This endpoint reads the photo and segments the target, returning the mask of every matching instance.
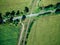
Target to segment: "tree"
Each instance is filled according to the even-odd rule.
[[[49,8],[54,6],[51,4],[47,6],[44,8]]]
[[[13,20],[13,16],[11,16],[9,20],[9,22],[11,22],[12,24]]]
[[[55,13],[57,14],[60,13],[60,9],[56,9]]]
[[[27,12],[25,13],[29,12],[29,8],[27,7],[25,7],[24,12]]]
[[[20,14],[19,9],[16,14],[17,15],[19,15]]]
[[[60,9],[60,3],[57,3],[56,6],[56,8]]]
[[[14,24],[17,25],[19,21],[19,19],[15,19],[17,20],[14,20]]]
[[[2,13],[0,13],[0,24],[4,23],[3,22]]]
[[[22,14],[23,14],[23,12],[19,12]]]
[[[7,18],[10,14],[10,12],[6,12],[5,16],[6,14]]]
[[[25,20],[26,16],[24,14],[22,17],[22,20]]]
[[[48,10],[50,9],[53,10],[54,8],[55,7],[51,4],[43,8]]]
[[[14,16],[15,15],[15,11],[14,10],[11,12],[11,16]]]
[[[42,7],[40,7],[38,8],[42,10]]]

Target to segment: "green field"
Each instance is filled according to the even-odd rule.
[[[60,14],[55,15],[57,14],[55,14],[51,15],[50,13],[48,17],[48,15],[44,16],[40,16],[34,23],[31,29],[31,31],[28,38],[27,43],[27,45],[60,45]]]
[[[29,7],[30,9],[30,6],[33,4],[31,4],[33,0],[0,0],[0,12],[5,13],[7,11],[12,11],[13,10],[17,11],[18,10],[23,11],[25,6]],[[50,1],[46,0],[42,0],[39,2],[39,6],[46,6],[50,4],[57,4],[55,3],[60,2],[60,0],[48,0]],[[35,8],[35,7],[36,6],[32,7]],[[40,0],[36,0],[38,1]]]
[[[0,0],[0,12],[5,13],[3,12],[15,10],[16,12],[18,10],[23,11],[26,6],[29,7],[31,2],[31,0]]]
[[[11,25],[9,24],[4,24],[0,25],[0,45],[16,45],[18,40],[18,36],[20,29],[20,27]]]
[[[41,6],[46,6],[50,4],[56,5],[55,4],[59,2],[60,2],[60,0],[41,0],[39,4]]]
[[[58,38],[60,38],[59,34],[60,35],[59,31],[60,33],[59,29],[60,30],[59,26],[60,28],[60,14],[54,14],[52,15],[53,14],[49,14],[45,16],[37,17],[36,20],[33,25],[31,29],[31,30],[27,43],[27,45],[60,45],[59,41],[60,43],[60,39]],[[12,24],[13,25],[7,24],[1,24],[0,27],[0,45],[17,45],[18,37],[19,32],[20,28],[20,24],[19,26],[16,26]],[[30,7],[32,4],[31,5],[32,1],[33,0],[0,0],[0,14],[2,11],[3,15],[6,11],[8,11],[12,12],[10,11],[15,10],[15,12],[18,10],[23,11],[25,6],[29,7],[30,9]],[[39,7],[43,7],[49,5],[50,4],[54,4],[54,5],[58,2],[60,2],[60,0],[41,0],[39,3]],[[27,22],[23,22],[27,24],[28,21],[27,19]],[[35,5],[33,8],[34,9],[35,9]],[[40,12],[39,8],[38,10],[36,9],[37,11],[37,13],[39,9]],[[36,11],[34,10],[34,11],[35,13]],[[30,18],[33,19],[33,18],[34,17]],[[49,15],[50,15],[51,16],[47,16]],[[38,6],[37,5],[37,7],[38,7]],[[33,11],[32,11],[32,12],[33,12]]]

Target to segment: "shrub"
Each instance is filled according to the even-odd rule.
[[[15,11],[14,10],[11,12],[11,16],[14,16],[15,15]]]
[[[27,12],[25,13],[29,12],[29,8],[27,7],[25,7],[24,12]]]
[[[5,15],[6,16],[8,17],[10,14],[10,12],[6,12]]]
[[[17,25],[19,21],[19,19],[15,19],[17,20],[14,20],[14,24]]]
[[[19,15],[20,14],[19,9],[16,14],[17,15]]]
[[[11,16],[9,20],[9,22],[11,22],[12,24],[13,20],[13,16]]]
[[[56,8],[60,9],[60,3],[57,3],[56,6]]]
[[[51,4],[45,7],[44,8],[44,9],[49,10],[51,9],[52,11],[54,8],[55,7]]]
[[[57,14],[60,13],[60,9],[56,9],[55,13]]]
[[[3,22],[2,13],[0,13],[0,24],[4,23]]]
[[[24,14],[22,17],[22,20],[25,20],[26,16]]]

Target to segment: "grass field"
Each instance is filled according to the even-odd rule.
[[[39,17],[38,20],[36,20],[31,29],[31,30],[30,34],[28,38],[27,45],[60,45],[60,14],[55,15],[57,14],[50,15],[49,13],[50,16],[47,16],[49,15]]]
[[[28,40],[27,45],[56,45],[60,45],[59,42],[60,41],[59,38],[59,31],[60,27],[59,29],[60,23],[60,19],[59,21],[60,17],[60,14],[56,15],[50,16],[42,16],[39,18],[38,19],[34,24],[31,30]],[[19,32],[20,28],[19,27],[7,24],[4,24],[0,25],[0,45],[16,45]],[[0,0],[0,12],[4,13],[3,14],[7,11],[11,11],[10,12],[13,10],[17,11],[18,10],[23,11],[25,6],[29,7],[30,8],[32,0]],[[57,4],[55,3],[60,2],[60,0],[48,0],[50,1],[46,0],[41,0],[41,3],[40,1],[39,6],[46,6],[50,4]],[[27,24],[26,21],[25,23]],[[33,8],[34,8],[34,7],[33,6]],[[36,29],[35,30],[35,28],[36,28]],[[56,42],[56,43],[55,44],[55,42]],[[58,43],[59,44],[57,44],[57,43]]]
[[[32,1],[33,0],[0,0],[0,12],[5,13],[7,11],[11,11],[13,10],[17,11],[18,10],[23,11],[25,6],[29,7],[30,9],[30,7],[32,4],[31,5]],[[48,0],[50,1],[46,0],[42,0],[39,2],[39,6],[46,6],[50,4],[57,4],[55,3],[60,2],[60,0]],[[32,7],[35,8],[35,7],[36,6]],[[37,0],[37,1],[38,1],[39,0]]]
[[[29,7],[31,2],[31,0],[0,0],[0,12],[5,13],[3,12],[15,10],[16,12],[18,10],[23,11],[25,7],[25,6]]]
[[[11,25],[9,24],[4,24],[0,25],[0,45],[16,45],[18,40],[18,35],[20,31],[20,27]]]
[[[59,2],[60,2],[60,0],[41,0],[39,4],[41,6],[48,6],[49,4],[53,4],[54,5]]]

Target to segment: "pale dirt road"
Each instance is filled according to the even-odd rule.
[[[22,27],[21,31],[19,35],[18,44],[16,45],[20,45],[22,43],[22,39],[24,31],[24,25],[25,24],[21,23]]]

